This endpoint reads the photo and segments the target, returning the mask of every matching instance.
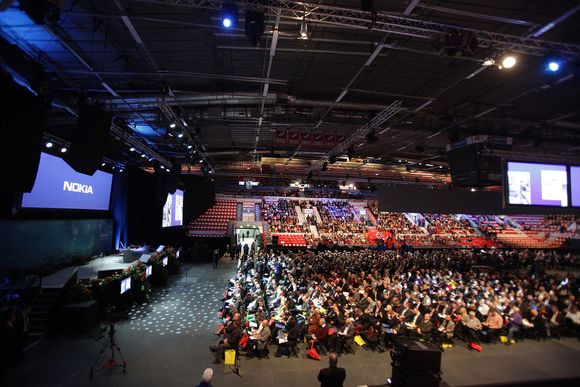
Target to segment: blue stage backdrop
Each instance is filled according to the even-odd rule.
[[[112,251],[113,233],[113,223],[111,219],[68,219],[64,220],[16,220],[0,221],[0,233],[4,242],[0,256],[0,267],[5,269],[10,268],[28,269],[43,266],[65,266],[75,258],[93,256],[102,253],[107,254]]]

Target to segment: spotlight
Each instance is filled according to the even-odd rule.
[[[119,172],[122,173],[123,171],[123,169],[120,169]]]
[[[548,67],[547,65],[549,71],[553,72],[557,72],[560,68],[560,64],[556,61],[552,61],[554,60],[550,61],[549,60]]]
[[[47,147],[45,148],[51,148],[53,147],[53,143],[49,141],[50,142],[47,142],[45,146]]]
[[[199,163],[203,163],[203,159],[201,159],[200,158]]]
[[[147,156],[144,154],[142,154],[141,157],[144,158]]]
[[[485,59],[485,61],[481,64],[484,66],[491,66],[495,64],[495,60],[491,58],[487,58],[489,59]]]
[[[103,162],[101,165],[103,167],[107,164]]]
[[[131,147],[129,150],[132,152],[136,151],[135,150],[135,148]]]
[[[187,149],[192,149],[192,145],[190,143],[187,147]]]
[[[68,149],[66,147],[62,147],[60,151],[62,153],[66,153]]]
[[[172,130],[173,129],[176,127],[176,124],[172,122],[169,126]]]
[[[221,11],[221,16],[220,14],[222,26],[227,29],[235,27],[238,17],[238,10],[236,4],[223,4]]]
[[[177,137],[179,138],[183,138],[184,134],[183,136],[183,133],[179,133]]]
[[[503,57],[501,61],[500,69],[510,69],[514,67],[517,63],[517,58],[512,55],[508,55],[504,57]]]
[[[165,169],[165,168],[162,164],[160,167],[161,169]]]
[[[257,46],[264,31],[264,13],[255,11],[246,11],[245,18],[245,35],[250,41],[253,46]]]
[[[308,24],[307,24],[306,20],[304,20],[301,22],[300,29],[298,39],[303,40],[308,40],[309,38]]]

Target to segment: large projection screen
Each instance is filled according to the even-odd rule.
[[[112,175],[98,170],[92,176],[79,173],[73,170],[64,160],[42,152],[34,187],[31,192],[23,194],[22,203],[22,208],[55,209],[94,210],[108,211],[109,207],[112,179]]]
[[[567,169],[566,165],[519,162],[511,162],[506,162],[507,186],[506,192],[507,196],[507,203],[510,205],[568,207],[568,182]]]

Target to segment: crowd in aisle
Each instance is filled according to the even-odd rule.
[[[263,252],[248,256],[229,283],[220,312],[224,325],[215,333],[221,337],[212,349],[216,353],[215,363],[221,362],[224,350],[242,348],[250,356],[266,356],[273,345],[276,355],[297,356],[299,343],[305,341],[322,353],[329,351],[340,354],[352,350],[354,341],[372,350],[382,351],[391,347],[395,336],[409,336],[425,339],[442,346],[462,340],[473,346],[501,341],[512,345],[525,336],[542,338],[578,335],[580,324],[577,280],[573,274],[559,274],[546,269],[550,267],[573,266],[577,264],[574,257],[556,252],[491,250],[383,251],[366,249],[357,251],[327,251]]]

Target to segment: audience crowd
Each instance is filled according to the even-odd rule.
[[[577,279],[571,274],[559,275],[545,270],[576,265],[575,257],[554,252],[493,250],[385,251],[365,249],[357,251],[302,251],[286,253],[268,251],[247,257],[229,284],[220,313],[226,324],[216,334],[221,335],[218,344],[212,348],[216,353],[216,363],[221,361],[223,350],[243,346],[249,356],[265,356],[270,345],[276,346],[276,355],[297,355],[297,344],[304,339],[320,351],[330,350],[339,354],[351,350],[355,337],[364,341],[370,349],[380,351],[391,346],[394,336],[409,336],[420,337],[440,345],[461,339],[469,344],[501,341],[511,345],[524,336],[558,337],[564,334],[578,334],[580,325]]]

